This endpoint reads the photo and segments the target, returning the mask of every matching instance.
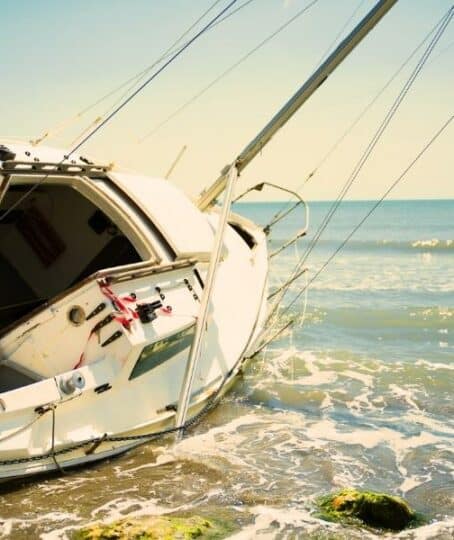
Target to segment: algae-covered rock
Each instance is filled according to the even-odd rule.
[[[348,521],[354,519],[360,520],[365,524],[374,527],[395,530],[401,530],[410,525],[417,519],[416,514],[402,498],[385,494],[366,491],[359,491],[349,488],[320,498],[318,502],[321,510],[321,517],[333,521]]]
[[[156,516],[152,517],[126,518],[107,524],[95,524],[77,531],[73,536],[73,540],[115,540],[119,539],[132,540],[188,540],[196,538],[201,539],[219,539],[224,538],[232,531],[226,525],[216,521],[197,516],[187,517]]]

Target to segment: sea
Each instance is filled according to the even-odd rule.
[[[419,200],[415,201],[384,201],[321,272],[317,273],[373,205],[372,201],[343,201],[307,259],[307,273],[291,285],[271,329],[277,337],[250,362],[235,386],[197,426],[191,429],[181,441],[163,440],[141,446],[123,456],[61,475],[54,475],[0,487],[0,535],[14,539],[47,539],[70,538],[74,530],[94,522],[154,514],[197,515],[221,519],[231,524],[231,539],[375,539],[381,538],[453,540],[454,534],[454,200]],[[317,515],[317,498],[348,486],[403,496],[426,520],[422,526],[395,533],[324,521]],[[315,201],[309,205],[309,234],[271,259],[270,291],[285,283],[333,203]],[[305,225],[304,208],[299,207],[270,230],[270,251],[275,251]],[[234,210],[265,226],[284,203],[238,203]],[[306,278],[310,285],[286,311],[285,305],[303,290]],[[292,325],[277,333],[291,321]]]

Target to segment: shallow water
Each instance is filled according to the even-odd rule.
[[[182,442],[164,441],[143,446],[123,456],[62,476],[55,476],[0,488],[0,533],[9,538],[66,538],[74,528],[95,520],[109,520],[120,516],[174,512],[216,516],[233,521],[238,529],[233,538],[382,538],[382,533],[319,521],[315,514],[314,498],[335,489],[349,485],[404,495],[415,509],[429,517],[428,525],[389,537],[451,539],[454,535],[454,481],[453,477],[454,391],[454,201],[387,202],[311,287],[305,324],[281,335],[266,351],[253,360],[232,392]],[[369,207],[370,202],[346,203],[308,260],[312,275]],[[282,283],[295,262],[295,251],[290,249],[272,265],[271,286]],[[264,224],[280,204],[240,204],[237,210]],[[295,215],[273,233],[272,244],[277,246],[302,224]],[[311,204],[313,233],[329,205],[323,202]],[[277,319],[276,329],[291,317],[301,320],[302,304],[298,303],[290,313]],[[298,249],[302,253],[307,238]]]

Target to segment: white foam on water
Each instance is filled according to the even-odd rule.
[[[327,393],[325,393],[322,403],[320,405],[320,409],[323,410],[332,409],[333,407],[333,402],[329,394]]]
[[[398,398],[402,398],[408,405],[414,409],[419,411],[420,409],[413,399],[414,389],[418,388],[417,387],[409,385],[405,388],[399,386],[395,384],[390,384],[389,389],[392,395]]]
[[[454,364],[447,364],[431,362],[427,361],[423,359],[420,359],[415,362],[415,365],[425,367],[430,370],[454,370]]]
[[[35,517],[18,519],[20,518],[0,519],[0,538],[9,538],[14,531],[18,529],[23,529],[27,527],[31,524],[38,524],[44,522],[65,522],[70,521],[74,522],[81,521],[81,518],[75,514],[63,512],[50,512]]]
[[[411,246],[415,248],[450,248],[453,244],[453,240],[449,239],[445,240],[441,240],[436,238],[421,240],[417,240],[411,243]]]
[[[271,363],[275,365],[269,368],[268,372],[273,374],[276,379],[287,384],[307,386],[320,386],[326,384],[333,384],[337,379],[339,375],[335,372],[319,368],[321,361],[315,354],[310,351],[306,351],[302,352],[296,349],[290,351],[283,351],[278,354]],[[309,375],[305,375],[300,377],[292,377],[290,381],[288,377],[284,377],[282,373],[283,369],[288,368],[290,362],[294,362],[294,359],[303,360],[305,368],[309,371]]]
[[[126,513],[129,516],[156,515],[159,515],[167,513],[171,510],[158,504],[158,499],[149,498],[145,499],[141,498],[136,498],[118,497],[92,510],[90,514],[92,520],[103,522],[103,523],[113,521],[125,517]],[[133,507],[139,507],[136,509],[131,511],[127,511]]]
[[[445,520],[439,521],[413,529],[402,531],[394,536],[402,540],[435,540],[446,539],[446,540],[454,538],[454,518]]]
[[[334,442],[349,445],[359,445],[368,450],[381,445],[387,446],[394,452],[397,467],[403,479],[399,488],[403,493],[431,479],[430,473],[415,475],[409,475],[407,468],[403,466],[404,459],[410,450],[427,445],[436,445],[440,443],[441,439],[432,433],[424,431],[415,436],[407,436],[399,431],[388,428],[373,429],[354,429],[347,431],[340,431],[337,423],[331,419],[325,418],[317,422],[309,423],[304,427],[304,435],[308,440],[300,443],[302,446],[319,448],[329,446]],[[330,455],[333,462],[340,466],[336,470],[336,474],[333,481],[336,485],[343,486],[359,481],[368,470],[364,464],[360,463],[357,459],[351,458],[339,451]]]
[[[304,509],[277,508],[270,506],[258,505],[260,506],[250,507],[246,510],[255,516],[254,523],[246,527],[241,531],[229,537],[229,540],[248,540],[253,538],[270,539],[275,538],[277,533],[282,530],[287,526],[291,526],[297,528],[302,529],[307,533],[315,531],[321,527],[334,531],[342,528],[336,524],[323,521],[316,518],[308,511]],[[271,528],[271,532],[265,530]],[[276,526],[280,527],[277,530]]]
[[[191,459],[208,465],[212,468],[218,468],[216,460],[207,462],[209,457],[220,458],[226,461],[231,469],[254,471],[257,476],[255,480],[258,485],[264,483],[263,470],[252,461],[249,454],[239,454],[237,449],[247,442],[250,437],[249,429],[241,429],[258,425],[264,428],[269,427],[272,422],[253,413],[249,413],[234,419],[224,425],[213,428],[206,432],[186,437],[175,443],[168,452],[175,460],[182,459]]]
[[[404,494],[417,487],[431,480],[432,476],[429,472],[427,475],[409,476],[407,475],[403,482],[399,485],[398,489]],[[401,466],[400,468],[401,472],[405,469]]]
[[[65,540],[71,537],[68,533],[71,533],[77,526],[74,522],[86,521],[83,525],[78,526],[87,526],[94,523],[109,523],[126,517],[130,518],[135,517],[164,515],[168,513],[180,510],[185,510],[182,506],[170,509],[157,504],[156,499],[142,499],[119,497],[95,509],[91,513],[91,522],[77,516],[76,519],[72,517],[73,523],[46,533],[40,535],[41,540]],[[49,514],[48,519],[55,522],[54,514]],[[127,510],[135,508],[129,511]]]
[[[375,410],[376,408],[372,401],[371,397],[374,393],[370,390],[366,390],[354,397],[354,399],[346,402],[346,406],[353,412],[357,413],[366,410]]]
[[[419,426],[422,426],[433,432],[438,434],[436,440],[443,444],[443,437],[454,437],[454,427],[451,427],[447,421],[442,420],[438,420],[427,415],[422,410],[421,412],[415,411],[409,411],[402,417],[395,419],[401,422],[412,423]]]
[[[357,371],[345,370],[339,375],[340,378],[345,377],[361,382],[365,387],[364,391],[353,397],[353,399],[346,402],[346,406],[353,412],[358,412],[366,410],[375,410],[376,406],[372,402],[374,383],[374,376]]]
[[[175,461],[175,457],[170,454],[166,453],[167,454],[158,453],[158,450],[156,450],[156,461],[151,463],[149,462],[130,468],[126,468],[122,466],[115,467],[116,476],[119,478],[124,477],[133,477],[140,471],[146,469],[150,469],[162,466],[163,465]],[[165,450],[162,446],[160,450]]]
[[[255,516],[254,523],[245,527],[237,533],[229,536],[229,540],[249,540],[256,538],[273,540],[277,536],[283,539],[293,539],[313,533],[318,533],[323,537],[327,532],[332,538],[337,534],[343,538],[353,538],[373,540],[381,539],[420,540],[433,540],[440,539],[447,540],[454,537],[454,519],[449,519],[432,523],[413,529],[409,529],[399,532],[387,532],[380,531],[374,532],[364,529],[350,529],[340,524],[329,522],[319,519],[303,508],[299,509],[278,508],[261,505],[246,509]],[[291,527],[289,531],[284,532],[287,527]]]
[[[366,387],[371,388],[373,387],[374,383],[374,376],[365,374],[358,371],[345,370],[343,371],[342,372],[342,376],[345,376],[359,381],[363,383]]]

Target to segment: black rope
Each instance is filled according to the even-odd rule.
[[[178,50],[155,72],[149,77],[131,94],[119,105],[99,124],[76,145],[64,158],[59,164],[60,165],[66,161],[92,137],[141,92],[147,86],[155,79],[172,63],[194,42],[208,30],[212,24],[216,21],[234,5],[239,0],[231,0],[226,7],[225,7],[188,41]],[[50,175],[46,175],[40,181],[36,183],[7,210],[0,217],[1,222],[47,179]]]

